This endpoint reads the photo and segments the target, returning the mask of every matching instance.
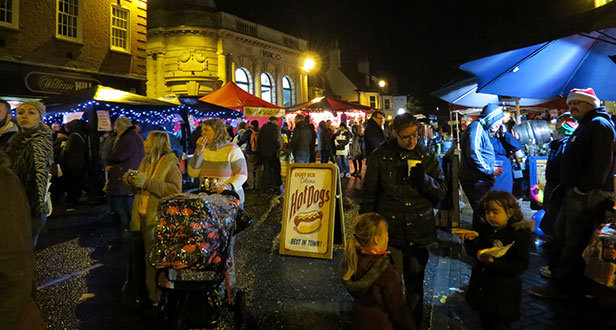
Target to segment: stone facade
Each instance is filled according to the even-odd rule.
[[[195,97],[205,95],[217,89],[228,81],[236,81],[235,73],[240,67],[248,77],[248,91],[261,98],[261,73],[267,73],[272,84],[272,103],[284,106],[283,91],[283,78],[287,78],[291,83],[292,97],[290,103],[304,102],[308,97],[307,78],[300,69],[300,63],[307,48],[307,41],[292,36],[270,28],[240,18],[225,12],[216,11],[212,6],[200,5],[193,1],[182,1],[171,6],[158,5],[151,13],[151,19],[148,28],[147,63],[147,96],[152,97],[184,96]]]

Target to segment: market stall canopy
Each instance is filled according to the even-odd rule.
[[[243,90],[233,82],[227,82],[223,87],[207,95],[200,98],[199,101],[207,102],[219,106],[235,110],[242,111],[245,117],[268,117],[272,116],[277,117],[283,117],[285,113],[283,108],[274,104],[270,103]]]
[[[89,102],[93,101],[101,103],[108,103],[127,107],[137,111],[142,110],[165,110],[176,106],[175,104],[120,90],[104,86],[98,85],[93,87],[66,93],[48,98],[44,100],[48,112],[55,112],[64,111],[81,106]]]
[[[601,100],[616,100],[616,62],[616,28],[609,28],[587,33],[578,33],[562,38],[478,59],[461,65],[459,68],[476,76],[478,86],[477,91],[483,93],[525,98],[550,98],[560,95],[565,95],[573,88],[585,88],[592,87]]]
[[[319,112],[324,111],[336,112],[337,111],[353,111],[357,110],[362,111],[373,111],[373,108],[356,103],[343,101],[325,97],[319,97],[307,102],[302,103],[286,107],[286,112],[305,111],[309,111],[307,112],[315,111]]]
[[[478,85],[475,77],[466,79],[451,83],[438,90],[431,93],[431,95],[452,104],[467,107],[471,107],[480,108],[489,103],[494,103],[511,105],[515,105],[515,99],[504,97],[497,95],[477,92]],[[518,103],[519,101],[520,106],[531,106],[545,103],[550,101],[550,99],[519,98]]]
[[[182,107],[187,109],[189,115],[193,115],[199,117],[212,117],[224,119],[231,119],[240,118],[244,115],[239,111],[231,109],[225,107],[210,103],[198,100],[199,99],[188,97],[179,97],[178,100],[182,105]]]

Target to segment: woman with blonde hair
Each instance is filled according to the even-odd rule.
[[[13,135],[9,141],[8,153],[12,163],[12,169],[19,178],[24,188],[29,202],[32,225],[32,235],[33,245],[36,246],[39,234],[46,222],[49,211],[47,192],[50,179],[50,169],[53,159],[52,132],[50,128],[42,122],[46,107],[41,102],[30,101],[21,104],[17,110],[17,121],[19,128],[19,132]]]
[[[155,276],[156,270],[148,262],[147,255],[154,242],[154,231],[156,220],[156,213],[159,202],[162,198],[182,192],[182,177],[178,165],[178,160],[171,150],[169,136],[166,132],[158,131],[151,131],[144,143],[144,147],[146,155],[141,162],[137,171],[131,170],[126,173],[123,178],[125,182],[136,190],[130,225],[131,235],[131,243],[130,260],[128,269],[127,282],[125,286],[127,293],[136,295],[138,300],[144,299],[146,289],[150,301],[153,305],[157,305],[160,294],[155,285]]]
[[[241,204],[244,202],[244,194],[242,186],[247,181],[247,167],[243,152],[236,144],[230,142],[230,138],[224,125],[220,119],[209,119],[201,123],[202,133],[201,137],[197,141],[197,147],[194,155],[190,160],[188,164],[188,173],[191,177],[208,178],[213,178],[217,179],[216,192],[220,193],[224,190],[229,190],[234,191],[239,195]]]
[[[401,275],[394,268],[390,254],[387,250],[389,240],[387,223],[383,217],[376,213],[366,213],[355,218],[354,233],[346,242],[342,265],[342,278],[344,286],[354,298],[353,307],[353,319],[356,329],[416,329],[415,325],[402,290]]]

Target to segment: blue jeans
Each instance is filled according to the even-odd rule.
[[[298,155],[294,155],[295,162],[298,163],[310,163],[310,155],[296,154]]]
[[[117,214],[120,220],[121,229],[127,229],[131,220],[132,210],[134,199],[134,195],[123,195],[119,196],[109,196],[109,202],[111,210],[116,214]]]
[[[350,173],[350,170],[348,158],[346,155],[337,155],[337,162],[338,166],[340,169],[340,173],[343,174]]]
[[[38,217],[32,219],[32,236],[33,246],[36,247],[40,233],[44,227],[47,221],[47,214],[43,214]]]

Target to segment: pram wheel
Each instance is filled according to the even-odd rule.
[[[213,328],[217,326],[221,318],[221,310],[222,302],[216,290],[204,291],[199,290],[192,292],[166,292],[164,295],[164,303],[161,314],[166,323],[169,328],[174,329],[205,328]]]

